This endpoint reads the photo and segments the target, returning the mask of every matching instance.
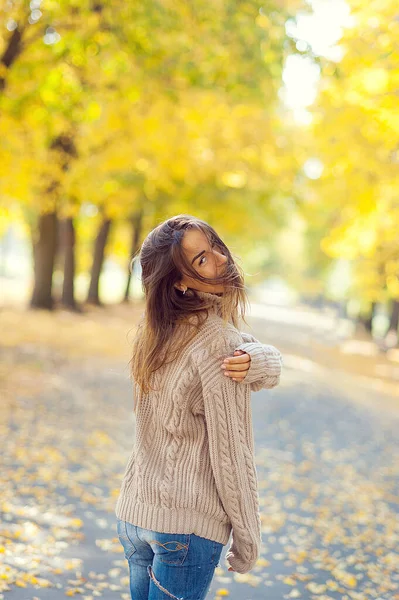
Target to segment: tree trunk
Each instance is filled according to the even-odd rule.
[[[384,346],[386,350],[391,348],[398,347],[399,343],[399,333],[398,329],[399,323],[399,300],[392,300],[391,307],[391,312],[389,326],[387,331],[384,337]]]
[[[20,54],[22,50],[22,35],[25,29],[17,27],[11,34],[5,47],[3,53],[0,58],[0,67],[2,67],[0,70],[0,92],[3,92],[6,86],[6,75],[5,75]]]
[[[88,295],[86,302],[100,306],[101,304],[99,297],[99,281],[104,259],[106,245],[112,220],[103,218],[95,243],[94,254],[91,272],[91,277]]]
[[[130,254],[131,259],[129,262],[126,287],[123,301],[128,303],[129,299],[131,278],[132,276],[131,261],[134,256],[135,256],[138,249],[141,235],[144,212],[143,207],[136,212],[130,220],[132,227],[132,240]]]
[[[54,305],[54,301],[52,295],[52,281],[55,258],[57,247],[58,225],[58,220],[56,212],[52,212],[40,215],[38,225],[38,238],[34,240],[33,245],[34,267],[34,288],[30,304],[32,308],[52,309]]]
[[[372,332],[372,324],[376,309],[377,305],[377,303],[376,302],[372,302],[369,314],[367,316],[363,316],[363,315],[359,316],[359,320],[365,328],[367,332],[371,334]]]
[[[399,300],[392,300],[392,305],[391,310],[390,321],[388,331],[393,331],[396,333],[398,332],[399,322]]]
[[[75,232],[73,218],[67,218],[62,221],[62,243],[64,259],[64,273],[62,295],[62,304],[66,307],[73,310],[77,310],[77,306],[74,294],[75,262]]]
[[[53,309],[54,303],[52,294],[53,274],[58,249],[59,225],[56,207],[51,212],[40,215],[38,222],[37,231],[33,232],[34,274],[35,278],[33,294],[31,300],[31,307]],[[70,160],[78,155],[73,140],[69,134],[60,134],[51,141],[49,148],[49,160],[61,161],[62,170],[66,171],[69,167]],[[51,178],[41,194],[55,206],[60,205],[60,180]]]

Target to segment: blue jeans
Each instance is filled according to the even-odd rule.
[[[206,596],[223,549],[223,544],[198,536],[194,533],[186,534],[162,533],[138,527],[123,520],[117,519],[117,530],[119,539],[124,549],[124,553],[129,565],[130,581],[130,589],[132,600],[166,600],[170,598],[176,600],[203,600]]]

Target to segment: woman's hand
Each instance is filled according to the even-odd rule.
[[[242,382],[245,378],[248,371],[250,367],[251,362],[251,358],[249,354],[241,350],[236,350],[233,357],[229,357],[224,360],[222,366],[225,376],[231,377],[234,381],[238,382]]]

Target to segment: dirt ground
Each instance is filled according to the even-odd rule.
[[[228,572],[224,563],[225,547],[209,593],[209,599],[219,600],[227,596],[234,600],[276,600],[298,598],[305,600],[397,600],[399,531],[398,527],[399,491],[398,398],[393,394],[394,376],[383,380],[373,368],[387,358],[342,360],[340,345],[351,340],[334,341],[332,334],[304,328],[301,323],[292,324],[266,318],[251,317],[252,333],[265,343],[273,343],[282,350],[284,363],[280,386],[253,394],[253,418],[261,509],[263,540],[261,556],[255,568],[246,575]],[[75,595],[87,600],[97,598],[130,600],[127,565],[116,531],[114,508],[119,487],[134,439],[134,419],[129,375],[130,341],[143,307],[117,306],[77,315],[61,311],[54,312],[2,310],[0,429],[4,441],[0,482],[1,487],[0,598],[23,600],[54,600]]]

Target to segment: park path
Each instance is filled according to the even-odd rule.
[[[337,377],[337,369],[301,369],[301,348],[289,349],[286,333],[281,335],[284,345],[278,343],[279,327],[252,318],[251,323],[262,341],[274,343],[289,357],[279,387],[253,394],[253,416],[264,542],[258,565],[246,576],[228,572],[224,566],[225,548],[209,593],[209,599],[228,597],[232,600],[276,600],[298,598],[305,600],[368,600],[399,600],[398,588],[399,540],[399,442],[398,437],[399,413],[386,403],[381,410],[381,391],[366,388],[365,381],[344,373]],[[3,597],[12,600],[55,600],[75,595],[84,599],[129,600],[127,563],[116,535],[114,508],[120,483],[134,437],[131,390],[126,363],[98,358],[68,360],[54,349],[32,346],[3,349],[3,365],[18,366],[18,394],[8,394],[0,409],[2,437],[5,441],[2,457],[1,547]]]

